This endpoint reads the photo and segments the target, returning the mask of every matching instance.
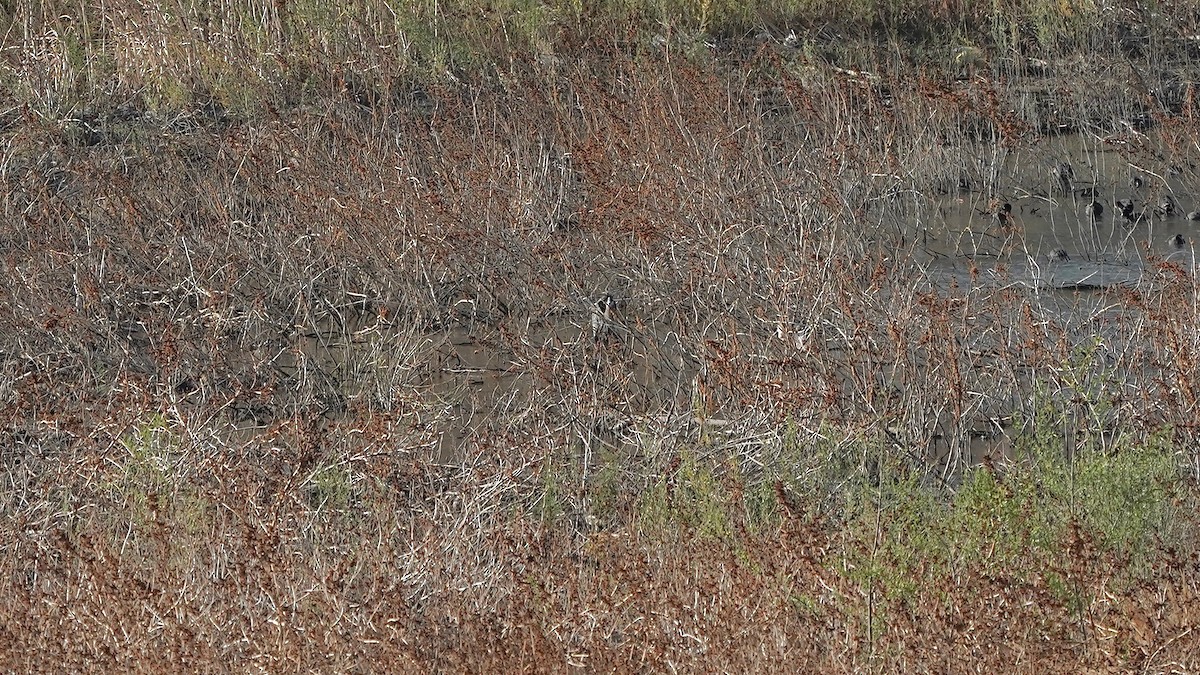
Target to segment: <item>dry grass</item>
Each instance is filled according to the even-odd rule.
[[[343,18],[301,3],[113,7],[103,18],[68,20],[50,3],[25,6],[7,39],[0,238],[0,570],[0,669],[171,670],[607,671],[1198,670],[1196,543],[1198,296],[1191,266],[1156,261],[1138,286],[1075,299],[986,278],[950,285],[919,254],[935,201],[965,178],[981,200],[1012,187],[1001,169],[1006,152],[1051,162],[1041,133],[1066,128],[1091,132],[1149,171],[1193,174],[1197,133],[1186,44],[1152,32],[1147,53],[1128,57],[1110,45],[1083,61],[1059,44],[1050,75],[1031,75],[1029,60],[891,59],[877,46],[789,40],[763,7],[719,25],[766,27],[775,37],[740,39],[694,18],[660,42],[635,12],[591,18],[548,4],[549,20],[518,13],[488,64],[465,67],[452,41],[419,36],[379,4]],[[1132,77],[1143,89],[1089,91],[1088,79]],[[1154,118],[1158,143],[1118,122],[1143,112]],[[495,26],[446,10],[428,25]],[[982,434],[1010,450],[972,457]],[[1151,72],[1147,60],[1166,54],[1176,61]],[[205,25],[210,39],[183,39]]]

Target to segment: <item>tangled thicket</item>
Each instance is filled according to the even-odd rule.
[[[1139,285],[1079,298],[995,280],[949,285],[921,257],[922,208],[961,188],[985,201],[1016,179],[1001,172],[1007,152],[1049,161],[1045,134],[1081,131],[1148,172],[1193,174],[1198,141],[1186,27],[1131,5],[1058,41],[1041,34],[1076,18],[1014,6],[1015,31],[991,30],[975,49],[932,44],[914,27],[928,20],[975,26],[964,5],[892,5],[879,23],[828,9],[831,25],[875,29],[870,41],[848,42],[797,17],[820,15],[803,3],[645,9],[608,2],[590,14],[567,3],[415,4],[407,15],[380,1],[327,10],[326,3],[106,3],[104,8],[18,1],[6,20],[0,178],[0,464],[0,665],[9,670],[381,670],[413,672],[703,670],[1197,670],[1195,498],[1199,304],[1191,266],[1152,259]]]

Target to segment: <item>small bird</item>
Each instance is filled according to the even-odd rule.
[[[1005,202],[995,211],[994,216],[996,222],[1002,230],[1007,230],[1011,228],[1015,225],[1015,219],[1012,213],[1012,207],[1011,203]]]
[[[1162,213],[1166,216],[1171,216],[1175,214],[1176,210],[1176,206],[1173,198],[1169,195],[1164,195],[1159,204],[1159,207]]]
[[[1060,162],[1050,168],[1050,176],[1052,180],[1057,181],[1064,192],[1070,191],[1074,175],[1073,166],[1067,162]]]
[[[1087,215],[1094,224],[1102,218],[1104,210],[1103,205],[1097,201],[1093,201],[1084,206],[1085,215]]]
[[[1138,174],[1133,174],[1130,178],[1129,184],[1131,189],[1137,190],[1142,188],[1144,184],[1143,179]]]
[[[1192,211],[1187,213],[1186,218],[1190,221],[1200,221],[1200,211]]]
[[[1182,234],[1177,233],[1168,239],[1168,244],[1176,249],[1182,249],[1186,245],[1186,241]]]
[[[1067,251],[1062,248],[1055,248],[1050,255],[1050,260],[1053,262],[1066,262],[1070,260]]]
[[[1069,162],[1058,162],[1057,165],[1050,167],[1050,187],[1051,191],[1070,192],[1075,176],[1075,169],[1071,166]]]
[[[1139,222],[1141,219],[1141,214],[1135,214],[1134,209],[1134,203],[1132,199],[1126,200],[1117,200],[1114,205],[1120,212],[1124,219],[1132,223]]]
[[[599,340],[608,334],[614,332],[614,308],[615,302],[611,294],[606,294],[593,304],[591,314],[591,323],[592,335],[594,340]]]

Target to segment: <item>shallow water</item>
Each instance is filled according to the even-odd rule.
[[[1080,339],[1097,334],[1111,317],[1124,311],[1107,291],[1144,286],[1154,266],[1164,261],[1194,269],[1200,222],[1187,221],[1186,212],[1200,209],[1195,173],[1185,161],[1136,161],[1126,146],[1078,134],[1049,140],[1030,150],[995,153],[995,163],[983,172],[995,177],[985,190],[973,184],[939,194],[919,194],[886,207],[880,222],[894,229],[920,275],[935,289],[1010,288],[1027,293],[1040,312],[1081,327]],[[498,435],[530,432],[526,420],[560,423],[539,433],[579,449],[584,461],[598,447],[620,448],[629,442],[630,430],[668,414],[685,427],[721,426],[724,415],[719,405],[710,410],[710,419],[694,419],[704,365],[681,344],[675,327],[630,313],[602,336],[594,335],[589,302],[583,298],[573,310],[554,317],[507,318],[503,326],[464,317],[440,330],[411,336],[417,347],[409,366],[390,361],[385,366],[408,371],[382,383],[376,370],[393,355],[363,356],[371,341],[338,339],[339,330],[370,333],[360,321],[349,327],[321,326],[328,338],[304,338],[278,361],[279,370],[294,379],[305,376],[304,358],[340,382],[346,399],[366,395],[387,396],[379,387],[415,392],[436,411],[429,447],[440,460],[457,463]],[[935,438],[930,458],[946,466],[962,461],[972,464],[1009,453],[1011,411],[987,409],[960,439]],[[1131,198],[1139,216],[1134,223],[1123,217],[1114,202]],[[1072,179],[1061,181],[1051,170],[1062,162],[1070,162]],[[1172,198],[1177,210],[1171,215],[1153,208],[1165,195]],[[1093,220],[1084,209],[1094,200],[1103,205],[1103,215]],[[1011,203],[1011,215],[1001,224],[995,216],[997,205]],[[552,411],[532,409],[537,405],[556,406]],[[537,371],[551,362],[554,373]],[[567,382],[570,391],[553,391]]]
[[[1193,268],[1200,237],[1200,222],[1188,220],[1187,213],[1200,210],[1196,173],[1190,161],[1165,159],[1161,140],[1139,134],[1142,149],[1131,151],[1129,142],[1078,134],[1048,140],[1035,149],[1000,153],[989,171],[997,177],[989,188],[977,190],[971,181],[905,210],[898,225],[902,239],[912,243],[915,257],[935,275],[961,285],[971,283],[982,272],[986,277],[1002,266],[1010,283],[1074,291],[1138,285],[1149,266],[1165,260]],[[1116,201],[1132,201],[1133,220],[1124,217]],[[1094,201],[1103,209],[1095,219],[1088,211]],[[1169,198],[1174,212],[1165,212],[1159,205]],[[1011,213],[998,217],[1003,204],[1011,204]],[[1069,166],[1069,179],[1063,180],[1059,166]]]

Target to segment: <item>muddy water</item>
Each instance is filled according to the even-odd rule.
[[[913,202],[893,204],[887,217],[934,287],[972,288],[980,285],[1025,287],[1042,308],[1065,318],[1095,317],[1121,311],[1105,293],[1106,289],[1143,285],[1150,267],[1164,260],[1192,268],[1200,235],[1200,222],[1188,220],[1186,213],[1200,210],[1194,167],[1152,147],[1132,153],[1127,145],[1096,136],[1078,135],[1046,141],[1033,150],[1005,151],[954,189],[919,195]],[[409,336],[414,352],[406,355],[371,353],[380,331],[397,330],[361,320],[345,329],[356,338],[342,339],[333,324],[302,340],[295,354],[279,360],[280,371],[302,381],[307,367],[340,381],[346,399],[369,395],[381,399],[399,390],[414,393],[428,404],[434,429],[428,446],[441,460],[458,463],[503,434],[528,434],[530,419],[541,425],[556,419],[558,426],[541,428],[544,437],[577,448],[584,462],[597,448],[620,448],[629,429],[642,423],[634,411],[685,416],[693,427],[714,421],[693,420],[701,363],[689,355],[670,325],[644,326],[636,332],[656,342],[648,345],[619,323],[595,325],[594,299],[582,299],[572,313],[552,318],[530,318],[500,326],[466,320],[439,331]],[[980,418],[958,447],[934,450],[940,462],[973,462],[1009,452],[1003,410]],[[620,410],[611,407],[614,395],[623,402]],[[1133,202],[1124,214],[1117,201]],[[1173,202],[1170,210],[1160,207],[1167,197]],[[540,405],[558,406],[555,410],[534,409]]]
[[[1002,266],[1010,283],[1071,291],[1139,285],[1148,266],[1164,260],[1192,267],[1200,237],[1200,220],[1188,220],[1189,212],[1200,212],[1195,165],[1184,158],[1169,156],[1161,140],[1143,136],[1126,137],[1077,134],[1046,141],[1035,149],[1003,152],[979,173],[996,177],[987,182],[965,176],[959,185],[907,211],[907,220],[898,227],[911,242],[922,263],[945,280],[967,285],[981,272],[990,273]]]
[[[406,409],[420,409],[417,421],[431,433],[422,443],[438,462],[462,462],[472,452],[485,451],[494,441],[509,434],[528,435],[531,425],[549,438],[586,448],[617,445],[619,433],[637,422],[629,411],[688,408],[693,394],[693,380],[700,368],[668,326],[658,326],[653,345],[636,335],[619,316],[593,327],[591,302],[581,302],[575,315],[491,323],[466,320],[437,331],[421,333],[371,317],[353,316],[342,322],[327,318],[319,321],[317,329],[298,336],[294,348],[279,351],[273,364],[286,379],[302,388],[320,379],[327,387],[311,386],[312,391],[337,390],[336,396],[316,396],[330,420],[345,414],[351,400],[368,399],[385,408],[403,398]],[[246,432],[265,425],[270,420],[247,420]],[[399,354],[388,351],[396,344],[408,345],[411,351]],[[545,420],[558,420],[562,426],[550,428]],[[552,371],[542,372],[548,360]]]
[[[460,458],[466,445],[476,445],[520,427],[526,419],[539,421],[547,411],[553,418],[565,421],[566,427],[543,430],[550,437],[566,438],[585,447],[616,443],[616,433],[635,422],[625,411],[607,405],[617,391],[628,409],[648,410],[687,405],[699,364],[686,357],[677,337],[664,327],[653,349],[631,337],[628,330],[615,321],[608,332],[597,333],[592,329],[590,309],[585,304],[576,319],[557,318],[526,322],[518,331],[522,337],[515,349],[498,328],[486,326],[456,327],[443,335],[434,352],[432,365],[418,385],[448,405],[453,424],[444,428],[438,439],[438,456],[447,461]],[[532,362],[547,354],[558,354],[553,372],[539,372]],[[616,379],[603,373],[612,367],[620,370]],[[549,412],[540,406],[556,406]]]
[[[964,179],[960,184],[898,211],[896,228],[929,281],[941,288],[1022,288],[1043,314],[1080,327],[1077,337],[1083,341],[1099,339],[1116,352],[1127,348],[1112,328],[1127,310],[1111,292],[1126,288],[1148,289],[1155,268],[1165,262],[1194,271],[1200,245],[1200,213],[1200,183],[1196,169],[1200,152],[1171,154],[1162,139],[1147,135],[1107,136],[1080,134],[1048,140],[1034,149],[995,153],[996,162],[983,162],[977,175],[991,175],[991,181]],[[943,447],[935,453],[944,464],[958,456],[974,465],[988,457],[1011,456],[1011,433],[994,420],[980,418],[958,449]],[[1064,428],[1064,438],[1069,453],[1075,434]]]

